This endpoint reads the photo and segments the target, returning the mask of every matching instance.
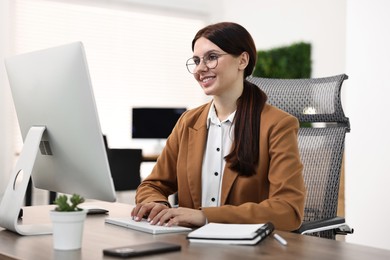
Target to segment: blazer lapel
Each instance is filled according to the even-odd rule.
[[[225,170],[224,168],[224,173],[222,182],[221,199],[220,197],[221,205],[225,205],[232,186],[236,179],[238,175],[236,172],[232,171],[229,167],[229,163],[226,163]]]
[[[207,129],[206,122],[208,113],[210,106],[211,102],[204,110],[195,124],[193,128],[188,129],[189,131],[188,149],[187,166],[187,173],[189,185],[190,193],[192,197],[194,205],[194,208],[201,208],[201,183],[202,167],[203,157],[207,136]]]

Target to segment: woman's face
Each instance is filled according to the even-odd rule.
[[[202,88],[206,95],[221,96],[229,95],[230,93],[234,93],[238,91],[241,93],[243,86],[243,75],[247,62],[244,61],[243,65],[243,56],[247,57],[246,53],[237,57],[235,57],[225,52],[216,45],[204,37],[200,37],[195,43],[194,48],[193,57],[200,58],[200,62],[195,71],[194,77]],[[211,60],[217,57],[218,65],[214,68],[210,68],[206,66],[203,59],[205,57],[210,57]]]

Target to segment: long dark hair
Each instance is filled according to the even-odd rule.
[[[254,175],[259,162],[259,136],[261,112],[267,99],[266,94],[255,85],[247,81],[246,78],[251,75],[255,66],[257,58],[257,51],[253,39],[247,30],[239,24],[226,22],[210,25],[200,30],[195,36],[192,42],[192,50],[194,50],[195,43],[199,38],[203,37],[212,42],[224,51],[234,56],[238,56],[245,52],[249,53],[249,62],[244,72],[244,87],[242,95],[237,99],[237,111],[233,122],[235,127],[234,130],[234,142],[231,152],[225,157],[226,161],[230,163],[230,168],[238,173],[239,175],[248,176]]]

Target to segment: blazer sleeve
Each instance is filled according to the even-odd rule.
[[[185,111],[178,121],[171,134],[168,138],[165,146],[158,158],[156,163],[151,172],[140,184],[137,189],[135,199],[136,203],[161,202],[169,203],[168,200],[168,196],[177,192],[178,187],[177,180],[177,169],[176,167],[178,158],[179,144],[179,140],[183,130],[183,115],[187,113]]]

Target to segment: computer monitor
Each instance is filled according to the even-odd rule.
[[[23,235],[43,234],[51,233],[50,226],[36,226],[18,225],[17,219],[31,174],[33,185],[38,188],[68,194],[78,193],[88,199],[98,199],[112,202],[116,200],[115,191],[105,148],[86,59],[84,48],[82,42],[76,42],[56,47],[15,56],[6,59],[5,63],[12,94],[24,143],[23,148],[9,182],[0,205],[0,225],[8,229]],[[22,181],[18,181],[23,173]]]
[[[183,107],[133,107],[132,110],[132,138],[139,139],[165,139],[169,136],[181,114],[187,110]]]

